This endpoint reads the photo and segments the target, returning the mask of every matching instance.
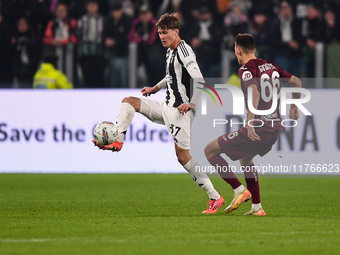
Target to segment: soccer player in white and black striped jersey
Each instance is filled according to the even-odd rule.
[[[164,102],[159,102],[143,98],[129,97],[123,98],[121,106],[120,113],[116,121],[116,126],[119,132],[118,138],[113,144],[104,146],[99,144],[94,140],[95,145],[104,150],[119,151],[122,149],[124,137],[128,128],[132,121],[135,112],[141,113],[153,122],[165,125],[175,141],[175,149],[178,160],[196,183],[207,192],[209,197],[208,208],[202,213],[215,213],[224,203],[223,197],[216,191],[206,173],[198,171],[199,165],[191,156],[189,151],[190,147],[190,127],[194,116],[194,112],[199,99],[201,90],[195,89],[192,94],[190,91],[190,80],[192,79],[204,81],[196,60],[196,57],[191,47],[179,37],[179,21],[174,14],[164,14],[158,21],[156,25],[160,39],[164,47],[168,47],[166,55],[166,74],[163,80],[153,87],[144,87],[141,91],[142,95],[146,97],[159,91],[166,87],[166,98]]]

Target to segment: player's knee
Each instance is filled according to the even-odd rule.
[[[135,99],[136,98],[129,96],[131,97],[127,97],[123,98],[122,103],[128,103],[133,106]]]
[[[215,151],[213,146],[212,143],[210,143],[205,147],[204,151],[205,155],[208,160],[216,155],[220,154],[216,151],[216,149]]]
[[[209,144],[205,147],[204,151],[206,158],[209,159],[210,157],[211,152],[211,148],[210,148]]]
[[[122,103],[127,103],[131,105],[136,111],[139,111],[140,107],[140,100],[139,98],[131,97],[132,96],[123,98]]]
[[[128,103],[128,97],[124,97],[126,98],[123,98],[122,103]]]

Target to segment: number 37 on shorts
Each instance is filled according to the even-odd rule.
[[[177,126],[173,125],[175,124],[170,124],[169,129],[170,127],[170,132],[173,137],[177,136],[177,135],[181,129],[181,127]]]

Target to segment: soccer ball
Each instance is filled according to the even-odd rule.
[[[94,139],[100,144],[103,145],[108,145],[114,143],[117,138],[118,134],[118,130],[115,125],[111,122],[107,121],[103,121],[101,122],[100,122],[94,127],[93,132]]]

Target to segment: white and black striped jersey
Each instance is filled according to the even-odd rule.
[[[195,54],[190,46],[186,42],[182,40],[176,48],[172,50],[168,49],[166,55],[166,75],[165,79],[166,83],[166,104],[170,106],[177,107],[184,103],[190,103],[192,93],[190,90],[190,86],[191,78],[203,78],[197,63]]]

